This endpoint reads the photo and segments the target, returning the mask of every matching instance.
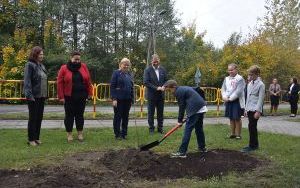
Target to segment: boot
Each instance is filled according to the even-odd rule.
[[[72,132],[67,132],[67,140],[68,142],[72,142],[73,140]]]
[[[83,131],[78,131],[78,139],[81,143],[82,142],[84,138],[83,137]]]

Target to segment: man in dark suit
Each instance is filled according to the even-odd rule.
[[[170,80],[165,83],[165,88],[170,88],[171,92],[175,94],[179,106],[178,121],[177,125],[182,126],[183,119],[185,111],[187,115],[186,124],[185,128],[181,146],[179,148],[178,152],[170,154],[172,158],[173,157],[186,158],[186,153],[188,149],[188,146],[193,129],[195,128],[196,137],[197,137],[198,148],[200,152],[207,152],[207,149],[205,147],[205,138],[203,130],[203,123],[204,113],[207,112],[206,102],[204,100],[197,92],[194,88],[187,86],[177,86],[176,80]]]
[[[147,91],[146,95],[148,103],[148,121],[150,134],[154,133],[154,117],[155,107],[157,111],[157,125],[158,131],[159,133],[163,133],[163,122],[164,100],[164,89],[163,85],[167,80],[167,73],[165,69],[161,66],[160,65],[160,60],[158,55],[154,54],[152,57],[152,65],[148,67],[144,70],[143,81],[147,89],[146,91]]]

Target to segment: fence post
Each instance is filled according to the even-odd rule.
[[[220,90],[218,87],[217,92],[217,117],[219,117],[220,107],[220,103],[221,97],[220,99],[221,93],[220,95]]]
[[[93,94],[92,99],[93,97],[93,119],[97,118],[96,117],[96,100],[97,98],[96,97],[98,92],[97,91],[97,85],[95,84],[93,84]]]
[[[144,93],[144,87],[145,86],[141,85],[140,90],[140,106],[141,104],[140,111],[140,117],[143,118],[143,111],[144,97],[145,96]]]

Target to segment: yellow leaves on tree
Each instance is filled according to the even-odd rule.
[[[59,25],[56,21],[48,19],[49,20],[46,20],[44,28],[44,44],[45,48],[50,49],[57,49],[63,46],[63,39],[60,34],[59,31]]]
[[[3,55],[3,64],[1,65],[0,72],[0,78],[5,79],[22,79],[23,75],[24,64],[25,64],[28,57],[28,51],[24,49],[23,48],[18,51],[16,51],[10,44],[2,49]]]
[[[19,7],[27,7],[29,5],[29,1],[27,0],[19,0],[19,4],[18,2]]]

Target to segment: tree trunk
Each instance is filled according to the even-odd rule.
[[[78,14],[73,12],[72,15],[72,19],[73,35],[73,50],[76,50],[78,47],[78,26],[77,28],[78,22]]]

